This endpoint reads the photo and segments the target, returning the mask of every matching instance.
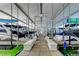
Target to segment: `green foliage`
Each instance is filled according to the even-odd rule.
[[[7,50],[0,50],[0,56],[14,56],[18,54],[18,53],[22,51],[23,47],[23,45],[17,45],[15,48]]]

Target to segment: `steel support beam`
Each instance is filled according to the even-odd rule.
[[[12,22],[11,23],[11,46],[13,46],[13,41],[12,38],[13,40],[12,36],[13,38],[12,33]],[[11,16],[12,14],[12,9],[13,11],[12,6],[12,2],[11,5]],[[12,20],[12,16],[11,19]]]
[[[61,8],[59,9],[55,15],[55,19],[66,7],[70,4],[68,2],[66,6],[64,6],[64,7],[61,11]],[[59,13],[59,11],[60,11],[60,12]]]
[[[24,14],[24,15],[28,17],[31,22],[34,23],[34,22],[24,10],[16,3],[14,3]]]
[[[2,10],[0,10],[0,12],[1,12],[7,15],[20,21],[26,24],[26,23],[15,17],[6,12]]]
[[[40,14],[42,14],[42,3],[40,3]]]
[[[40,14],[42,14],[42,3],[40,3]],[[42,17],[40,17],[41,21],[41,28],[42,26]]]
[[[76,11],[72,13],[68,16],[66,18],[67,18],[77,13],[78,11],[79,13],[79,10]],[[66,19],[64,18],[63,18],[58,21],[56,22],[59,23],[64,19]],[[55,22],[55,24],[56,24],[56,23]]]

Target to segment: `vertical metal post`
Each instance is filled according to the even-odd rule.
[[[48,18],[46,16],[47,20],[47,34],[48,32]]]
[[[69,34],[69,45],[71,45],[71,35]],[[70,16],[70,3],[69,5],[69,16]],[[69,25],[69,31],[70,33],[70,23]],[[70,17],[69,17],[69,18],[70,18]]]
[[[66,46],[67,48],[66,42],[64,38],[66,37],[64,37],[65,35],[65,29],[64,18],[64,3],[63,6],[63,38],[64,44],[63,42],[64,52],[64,56],[66,53]]]
[[[55,21],[55,25],[54,28],[55,26],[54,30],[56,35],[56,21],[55,18],[53,24]]]
[[[34,29],[36,33],[36,16],[34,20],[35,23],[34,28]],[[35,35],[36,35],[37,34],[35,34]]]
[[[42,15],[42,7],[42,3],[40,3],[40,14]],[[39,18],[41,19],[41,29],[42,27],[42,16]]]
[[[52,24],[52,32],[54,32],[50,34],[54,34],[52,36],[53,39],[56,34],[56,18],[54,14],[54,5],[52,3],[52,14],[53,12],[52,17],[53,15]]]
[[[53,34],[54,34],[54,27],[53,23],[54,19],[53,10],[53,2],[52,5],[52,17],[53,15],[52,24],[52,31],[51,29],[52,32],[51,36],[52,34],[52,39],[53,37],[52,33]]]
[[[19,16],[19,12],[17,7],[17,43],[19,40],[19,18],[18,20]]]
[[[28,19],[26,15],[26,17],[26,33],[27,31],[27,21]],[[27,36],[27,32],[25,35],[25,39]]]
[[[28,19],[28,39],[29,37],[29,17]],[[28,16],[29,14],[29,2],[28,4]]]
[[[12,37],[12,2],[11,5],[11,46],[13,46]]]
[[[64,34],[65,30],[64,21],[64,4],[63,7],[63,42],[64,40],[65,36],[64,38],[65,32]]]
[[[25,37],[27,40],[27,16],[26,19],[26,29],[25,27],[26,30]]]

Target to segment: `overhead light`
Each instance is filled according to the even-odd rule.
[[[36,16],[34,17],[47,17],[47,14],[40,14]]]
[[[39,14],[40,17],[44,16],[44,14]]]

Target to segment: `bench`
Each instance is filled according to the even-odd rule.
[[[32,38],[34,39],[31,39],[25,43],[24,44],[24,50],[26,50],[30,51],[32,48],[36,41],[36,37]]]
[[[49,50],[57,50],[57,46],[56,42],[52,41],[54,40],[49,39],[49,37],[47,37],[45,38],[48,44]]]

